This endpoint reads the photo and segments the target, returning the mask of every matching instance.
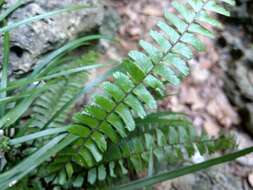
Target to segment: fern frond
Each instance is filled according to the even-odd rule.
[[[62,77],[50,80],[46,83],[54,84],[53,87],[48,90],[44,93],[38,98],[36,100],[32,108],[32,116],[31,121],[29,126],[34,128],[42,129],[45,125],[58,110],[67,102],[76,95],[83,86],[87,80],[88,76],[87,72],[81,72],[77,73],[71,74],[67,77]],[[73,69],[78,68],[85,65],[94,64],[98,57],[96,53],[92,52],[85,54],[76,60],[68,64],[62,64],[57,67],[50,74],[58,73],[58,70],[65,71]],[[70,112],[74,105],[73,105],[62,111],[60,115],[52,122],[46,127],[49,128],[56,127],[60,127],[64,126]]]
[[[142,40],[139,43],[143,51],[134,50],[129,52],[129,58],[125,59],[122,64],[122,71],[118,72],[113,75],[113,82],[106,82],[101,85],[104,90],[104,94],[94,96],[92,104],[86,106],[82,112],[75,115],[74,120],[74,125],[70,128],[69,132],[82,138],[79,149],[86,166],[90,164],[90,159],[99,162],[103,159],[103,154],[107,149],[107,145],[109,141],[116,143],[122,138],[125,138],[131,132],[135,130],[136,126],[134,119],[136,117],[143,117],[157,108],[157,104],[156,99],[152,93],[154,91],[159,93],[163,93],[167,84],[178,86],[183,78],[189,74],[189,69],[186,62],[193,58],[193,50],[200,51],[205,50],[204,45],[199,38],[200,35],[212,38],[214,37],[213,33],[206,28],[205,24],[216,26],[222,26],[219,22],[211,17],[209,13],[214,12],[227,16],[230,13],[219,4],[223,2],[233,5],[233,1],[227,0],[215,1],[217,0],[190,0],[185,4],[180,4],[175,1],[171,4],[176,8],[178,14],[165,11],[164,17],[165,21],[157,23],[157,29],[150,32],[150,36],[153,38],[154,42],[149,42]]]
[[[110,146],[104,155],[104,159],[100,164],[88,170],[87,181],[92,185],[96,182],[105,181],[106,177],[110,179],[131,173],[134,171],[139,172],[145,171],[147,169],[150,158],[150,156],[154,157],[155,161],[158,162],[166,161],[170,163],[177,163],[189,159],[198,151],[201,155],[207,154],[211,154],[217,151],[234,148],[235,144],[234,140],[232,136],[225,136],[223,135],[217,138],[209,138],[206,134],[198,135],[191,123],[186,116],[179,114],[160,113],[158,114],[152,114],[143,120],[139,121],[137,126],[139,130],[139,133],[133,133],[133,135],[117,144]],[[105,172],[104,179],[98,176]],[[95,172],[96,177],[93,176]]]
[[[67,148],[57,156],[53,163],[49,164],[48,171],[54,173],[60,170],[60,173],[65,172],[65,181],[70,181],[75,179],[77,174],[83,173],[84,177],[86,177],[86,181],[92,185],[96,183],[103,182],[131,173],[145,171],[148,166],[150,156],[153,156],[156,162],[167,161],[171,163],[183,161],[189,159],[198,151],[201,155],[213,153],[220,150],[226,150],[234,147],[234,139],[230,136],[221,136],[217,138],[210,138],[204,134],[198,136],[189,119],[183,114],[164,112],[151,114],[144,119],[140,119],[136,120],[138,130],[129,134],[128,138],[122,139],[118,144],[110,144],[107,151],[104,153],[102,161],[96,162],[98,161],[91,157],[83,157],[85,155],[82,149],[78,152],[74,149],[84,142],[83,138],[74,144],[76,145]],[[80,166],[86,169],[83,170],[77,170]],[[70,162],[66,165],[66,161],[70,161],[71,158],[75,158]],[[86,165],[87,162],[90,165]]]
[[[159,145],[151,142],[158,141],[157,143],[161,143],[163,139],[158,139],[157,136],[161,134],[162,138],[164,134],[158,130],[156,134],[151,135],[147,133],[145,134],[145,138],[141,137],[132,139],[124,144],[120,146],[112,148],[109,153],[104,155],[108,158],[112,155],[118,154],[114,157],[105,161],[105,163],[93,168],[88,171],[87,181],[93,186],[96,182],[102,182],[106,180],[106,176],[108,179],[119,177],[125,175],[134,171],[139,172],[147,170],[150,156],[154,156],[157,162],[166,161],[170,163],[178,164],[186,159],[184,152],[188,152],[187,153],[189,157],[193,156],[196,151],[201,151],[202,155],[204,152],[210,154],[217,151],[221,150],[225,150],[234,146],[233,139],[228,137],[222,136],[216,139],[210,139],[205,136],[200,137],[193,141],[179,142],[175,142],[171,144],[166,144],[165,140],[163,145]],[[101,172],[101,167],[105,172],[105,177],[101,179],[99,176]],[[175,134],[179,135],[178,132],[182,128],[178,128]],[[150,148],[146,147],[150,145]],[[96,176],[93,176],[95,172]]]

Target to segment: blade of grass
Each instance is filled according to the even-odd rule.
[[[45,84],[47,85],[40,86],[42,87],[33,88],[29,90],[27,90],[16,95],[10,96],[4,97],[6,98],[1,98],[0,101],[0,106],[7,104],[5,103],[15,102],[20,99],[24,98],[29,97],[32,95],[38,95],[52,87],[55,84],[49,85]]]
[[[73,5],[66,8],[61,9],[52,11],[51,12],[47,12],[43,14],[32,17],[30,17],[26,19],[20,21],[14,22],[16,23],[11,23],[6,26],[1,28],[0,31],[0,33],[2,33],[10,31],[14,29],[23,25],[43,19],[51,17],[65,12],[75,11],[80,10],[84,8],[89,8],[92,6],[86,5]]]
[[[203,170],[213,166],[221,164],[227,162],[232,161],[238,158],[253,152],[253,147],[251,147],[232,153],[216,158],[197,164],[196,164],[189,166],[184,167],[176,170],[163,173],[150,177],[149,177],[131,182],[127,184],[110,188],[106,188],[108,189],[113,190],[133,190],[141,188],[159,183],[163,181],[172,179],[185,175],[195,172]]]
[[[51,135],[55,135],[60,133],[67,132],[67,131],[69,127],[68,125],[67,127],[55,128],[48,129],[41,131],[28,135],[27,135],[13,139],[12,138],[9,142],[9,144],[13,146],[14,145],[20,144],[25,142],[33,140],[39,138]]]
[[[4,20],[4,19],[18,8],[28,3],[31,3],[31,0],[30,2],[19,0],[17,1],[12,5],[5,11],[0,15],[0,22]],[[4,2],[4,0],[1,0],[0,3],[0,7]]]
[[[1,88],[6,88],[8,84],[8,69],[9,61],[10,43],[10,39],[9,32],[5,32],[4,35],[3,40],[4,38],[3,47],[3,62],[2,69],[1,84]],[[2,118],[5,112],[5,104],[2,104],[0,107],[0,115]],[[5,98],[7,96],[7,92],[5,91],[0,94],[1,99],[2,98]],[[4,25],[6,25],[6,21],[4,21]]]
[[[67,76],[84,71],[87,71],[92,69],[96,69],[101,67],[105,67],[109,65],[107,64],[96,64],[94,65],[90,65],[76,68],[67,70],[68,71],[64,71],[49,75],[43,77],[39,77],[34,79],[29,80],[25,79],[21,79],[16,81],[10,82],[7,88],[2,88],[1,87],[0,92],[5,91],[7,91],[15,89],[18,87],[22,87],[29,84],[36,82],[46,81],[49,80],[59,78],[65,76]]]
[[[91,41],[101,39],[109,39],[109,37],[108,36],[98,35],[90,35],[88,36],[82,37],[78,39],[72,41],[68,43],[62,47],[54,51],[40,61],[36,65],[32,73],[29,77],[28,79],[44,76],[47,72],[51,70],[50,63],[52,62],[60,56],[62,56],[68,52],[73,50],[81,46],[89,41]],[[40,75],[37,74],[40,73]],[[45,68],[47,69],[44,69]]]
[[[22,116],[23,114],[29,107],[37,96],[37,94],[35,94],[31,96],[30,97],[23,100],[14,108],[9,111],[1,118],[0,123],[0,128],[7,128],[12,124],[16,122],[18,118]]]

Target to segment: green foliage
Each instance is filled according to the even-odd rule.
[[[31,118],[24,124],[19,127],[17,133],[17,137],[32,134],[34,135],[43,129],[61,128],[63,129],[62,132],[66,132],[62,127],[66,126],[69,121],[67,122],[71,114],[71,112],[75,104],[72,104],[64,109],[61,108],[66,104],[78,94],[80,90],[87,81],[88,79],[88,73],[83,71],[79,72],[68,73],[65,77],[64,75],[50,80],[43,81],[44,85],[51,85],[47,90],[42,92],[35,100],[31,106]],[[92,66],[97,62],[98,54],[94,52],[90,52],[84,54],[84,55],[71,61],[67,60],[67,64],[64,57],[63,61],[59,61],[59,63],[53,70],[48,73],[48,76],[52,76],[62,71],[66,72],[70,70],[86,67]],[[44,138],[29,142],[33,145],[30,149],[34,152],[34,147],[39,147],[47,142],[47,138],[49,141],[53,135],[56,135],[61,132],[61,130],[59,129],[55,134],[52,130],[52,135]],[[60,114],[54,119],[52,119],[53,116],[60,111]],[[29,148],[26,153],[30,154]]]
[[[229,135],[222,135],[218,137],[209,137],[204,133],[196,132],[189,118],[182,113],[157,112],[157,99],[166,95],[166,86],[179,86],[181,82],[189,73],[188,61],[192,59],[194,52],[201,52],[206,50],[205,44],[201,41],[200,36],[213,38],[215,34],[206,28],[206,24],[220,28],[222,23],[211,17],[212,11],[229,17],[229,13],[220,3],[224,3],[231,5],[235,4],[233,0],[189,0],[185,4],[174,1],[171,5],[178,11],[174,13],[165,11],[164,20],[157,23],[156,28],[149,32],[152,41],[139,40],[140,50],[130,51],[127,57],[119,67],[108,72],[113,72],[113,78],[101,85],[103,92],[93,96],[91,102],[80,112],[75,114],[71,124],[66,127],[66,121],[74,105],[75,100],[105,78],[107,74],[97,78],[95,82],[90,84],[83,88],[83,84],[87,81],[88,74],[82,71],[98,67],[92,65],[96,60],[97,55],[93,53],[86,54],[78,60],[66,60],[67,64],[60,64],[65,54],[88,41],[100,38],[102,36],[91,36],[73,41],[44,58],[35,69],[32,74],[23,80],[15,81],[1,87],[0,92],[20,90],[21,96],[9,96],[7,100],[1,100],[0,104],[7,101],[14,102],[15,107],[0,119],[0,128],[8,128],[14,126],[15,122],[20,123],[22,115],[31,107],[32,118],[20,127],[15,139],[4,138],[0,144],[7,154],[11,144],[15,149],[17,144],[25,143],[29,156],[17,165],[0,175],[0,185],[4,190],[24,177],[26,177],[11,189],[46,189],[48,184],[49,188],[64,189],[77,188],[102,189],[111,184],[121,184],[121,178],[125,182],[137,173],[149,171],[146,180],[137,182],[132,187],[144,187],[140,184],[150,184],[182,175],[189,171],[182,169],[181,173],[173,172],[160,176],[155,163],[176,164],[191,160],[191,157],[198,153],[202,155],[211,154],[217,151],[225,151],[235,147],[233,138]],[[7,32],[21,25],[67,11],[78,10],[81,6],[74,6],[10,24],[0,29],[2,33]],[[249,149],[245,151],[214,162],[220,163],[247,153]],[[199,164],[195,169],[190,168],[190,172],[201,169]],[[34,92],[27,98],[22,95],[29,92]],[[44,91],[32,91],[42,87]],[[202,167],[208,167],[214,163],[208,163]],[[7,13],[0,18],[6,18]],[[28,185],[33,178],[33,184]],[[33,148],[29,153],[28,148]],[[40,85],[34,85],[35,81]],[[42,184],[46,184],[44,188]]]
[[[0,149],[3,153],[8,151],[9,149],[10,151],[9,138],[8,137],[2,136],[0,138]]]
[[[32,114],[30,119],[24,124],[18,125],[15,128],[15,136],[20,138],[13,139],[9,141],[5,141],[1,142],[0,150],[8,153],[9,152],[4,150],[10,150],[10,145],[18,145],[17,141],[18,142],[25,142],[27,147],[23,152],[19,153],[19,156],[24,156],[29,155],[42,146],[51,140],[53,136],[55,136],[62,132],[66,132],[63,127],[67,124],[67,120],[70,116],[70,112],[75,104],[70,105],[63,110],[62,107],[66,104],[78,94],[80,90],[84,85],[87,81],[88,77],[88,73],[83,71],[69,73],[65,76],[61,76],[48,80],[42,81],[43,86],[50,84],[50,88],[42,92],[35,100],[32,104],[31,109]],[[70,70],[87,67],[90,69],[94,66],[98,58],[98,54],[94,52],[84,53],[80,58],[76,58],[71,62],[68,58],[66,62],[59,61],[57,65],[48,74],[49,77],[60,72],[62,69],[66,72]],[[48,133],[45,138],[36,139],[37,134],[42,133],[45,128],[51,129],[56,128],[60,128],[51,132],[53,133]],[[11,158],[11,161],[8,162],[6,167],[10,167],[15,161],[15,158]],[[59,111],[61,112],[55,120],[51,121],[52,116]],[[7,157],[13,157],[14,155],[10,152]],[[41,137],[45,136],[44,133]],[[44,130],[45,134],[47,132]],[[59,129],[61,128],[64,130]]]
[[[219,25],[217,21],[210,16],[208,12],[216,12],[226,16],[230,15],[217,1],[209,0],[189,0],[187,4],[180,4],[175,1],[172,4],[179,14],[176,14],[165,11],[164,15],[165,21],[160,21],[157,25],[158,30],[152,30],[149,35],[153,38],[153,42],[148,42],[140,39],[139,45],[143,51],[134,50],[129,52],[129,58],[125,59],[122,64],[122,71],[114,73],[112,82],[105,82],[101,85],[105,93],[93,96],[93,102],[84,108],[82,112],[75,115],[73,119],[74,123],[68,132],[80,136],[83,140],[80,146],[81,152],[84,159],[84,166],[89,166],[90,162],[88,158],[92,158],[97,163],[101,161],[106,150],[109,142],[117,143],[127,136],[136,129],[136,124],[134,118],[138,117],[142,118],[150,112],[157,109],[156,94],[164,94],[166,84],[178,86],[183,78],[188,75],[189,71],[187,63],[193,56],[193,50],[198,51],[205,50],[204,45],[199,38],[199,35],[212,38],[215,35],[205,27],[204,24]]]
[[[4,38],[3,47],[3,55],[2,68],[1,83],[1,87],[4,88],[7,86],[8,82],[8,73],[9,57],[9,53],[10,39],[9,32],[5,32],[3,38]],[[0,116],[2,117],[4,115],[5,111],[5,104],[2,104],[0,107]],[[5,98],[7,96],[7,92],[4,92],[0,94],[1,99],[2,98]],[[4,24],[6,24],[6,21],[4,21]]]
[[[110,143],[106,151],[105,139],[100,136],[95,139],[98,147],[97,149],[91,141],[87,147],[87,151],[81,146],[84,142],[83,138],[76,141],[72,147],[67,147],[61,152],[57,156],[48,166],[44,175],[49,176],[54,180],[56,185],[64,175],[65,184],[66,189],[73,187],[72,184],[77,178],[83,176],[80,185],[87,184],[84,186],[94,188],[96,183],[98,188],[104,186],[106,181],[110,185],[114,180],[118,184],[120,177],[144,171],[148,166],[151,155],[156,163],[179,163],[190,159],[197,151],[202,155],[211,154],[220,150],[227,150],[235,147],[233,136],[223,136],[210,138],[206,134],[198,135],[189,119],[184,114],[164,112],[159,113],[151,114],[143,119],[136,119],[136,131],[130,133],[127,138],[121,139],[117,144]],[[95,155],[93,158],[89,152]],[[101,154],[104,150],[103,159]],[[84,179],[86,176],[86,183]]]
[[[26,119],[23,119],[24,114],[28,112],[36,97],[50,96],[49,93],[59,93],[57,88],[63,80],[68,88],[68,92],[62,94],[61,98],[57,99],[57,111],[48,109],[43,110],[45,116],[47,111],[52,117],[44,117],[43,121],[48,120],[44,127],[52,127],[56,125],[50,125],[57,118],[62,122],[67,117],[66,113],[70,111],[69,107],[73,106],[76,99],[86,93],[88,89],[84,88],[84,82],[87,78],[87,73],[80,73],[102,66],[98,64],[94,65],[94,58],[95,54],[89,54],[89,60],[88,57],[84,57],[78,61],[75,60],[75,65],[70,66],[65,65],[60,68],[65,68],[64,72],[60,69],[56,69],[59,60],[67,53],[83,45],[87,44],[88,41],[100,39],[102,35],[92,35],[80,38],[72,41],[42,58],[37,64],[32,73],[17,80],[8,81],[7,71],[8,67],[8,57],[9,47],[8,32],[21,25],[26,24],[58,14],[68,11],[78,10],[87,6],[74,5],[69,7],[33,17],[14,23],[10,23],[1,28],[1,32],[6,36],[4,44],[5,50],[3,54],[4,60],[0,91],[2,96],[0,101],[0,105],[6,113],[0,119],[0,129],[6,128],[10,131],[4,130],[9,137],[1,137],[1,145],[0,150],[1,154],[5,152],[8,159],[7,164],[4,169],[5,173],[1,174],[0,179],[1,189],[5,189],[13,185],[19,180],[33,170],[39,165],[57,152],[65,146],[66,142],[72,142],[72,138],[66,138],[64,143],[60,142],[67,135],[59,133],[67,133],[65,129],[50,129],[34,133],[29,124],[30,122],[23,124]],[[0,14],[0,21],[4,20],[15,10],[26,3],[22,1],[18,1]],[[34,149],[29,153],[30,145],[34,145],[27,142],[35,139],[51,135],[52,140],[48,139],[44,139],[43,146]],[[39,111],[33,114],[33,121],[38,120]],[[1,173],[4,165],[2,156],[0,157]],[[20,161],[28,152],[30,155],[20,163]],[[16,187],[23,189],[28,189],[28,186],[24,185]],[[89,89],[102,79],[100,79],[90,85]],[[80,76],[79,81],[76,80],[75,75]],[[32,128],[41,127],[40,123]],[[20,147],[19,143],[27,143]],[[12,139],[13,135],[18,138]],[[100,77],[103,78],[108,75],[104,75]],[[81,63],[86,59],[86,63]],[[61,114],[61,119],[57,116]],[[14,130],[17,134],[12,134]],[[23,180],[21,182],[17,184],[23,184]],[[86,65],[81,67],[77,65]],[[11,136],[8,135],[11,130]],[[48,140],[49,142],[45,144]]]
[[[137,125],[138,129],[139,129],[138,134],[135,133],[128,138],[121,141],[120,143],[110,146],[105,154],[102,163],[95,167],[89,169],[88,176],[88,182],[93,184],[97,181],[104,181],[106,177],[115,179],[122,175],[145,171],[152,156],[156,163],[161,163],[165,161],[168,163],[179,163],[192,157],[196,152],[200,152],[202,155],[207,154],[211,154],[219,150],[226,150],[234,147],[234,142],[232,137],[221,136],[218,138],[210,138],[205,135],[196,135],[195,129],[191,124],[186,117],[178,114],[165,113],[162,119],[157,115],[151,115],[142,121],[145,123],[150,123],[145,126],[142,122]],[[89,179],[89,173],[94,173],[94,169],[97,175],[92,177],[93,181]],[[105,171],[104,178],[100,177],[100,173]],[[152,117],[152,122],[149,121]]]
[[[223,156],[208,160],[200,163],[187,166],[177,169],[170,171],[163,172],[159,174],[149,177],[144,178],[128,183],[118,186],[117,186],[106,188],[103,189],[118,190],[132,190],[139,189],[143,187],[150,187],[150,186],[166,180],[174,179],[174,178],[193,173],[199,171],[204,170],[213,166],[214,166],[231,161],[232,161],[238,158],[246,155],[253,152],[253,147],[249,147],[239,151],[227,154]]]
[[[80,72],[78,73],[74,73],[69,75],[65,77],[60,77],[47,81],[47,83],[54,84],[50,89],[40,95],[35,101],[32,107],[32,121],[28,121],[31,127],[36,127],[41,130],[50,120],[53,115],[65,104],[73,98],[79,91],[87,81],[88,76],[87,72]],[[89,65],[96,63],[98,56],[95,52],[91,52],[85,54],[76,60],[71,63],[65,64],[61,64],[48,74],[52,75],[61,71],[65,71],[74,69]],[[63,110],[62,110],[60,115],[52,122],[46,128],[60,127],[64,126],[70,112],[74,105],[74,104]]]

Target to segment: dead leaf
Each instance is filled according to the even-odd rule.
[[[230,127],[234,124],[238,124],[239,122],[238,116],[236,112],[235,112],[225,96],[222,92],[219,92],[217,95],[214,91],[213,94],[214,99],[210,100],[210,101],[208,104],[206,109],[208,113],[218,120],[224,127]]]
[[[181,97],[179,98],[183,101],[182,102],[188,105],[190,105],[192,110],[197,110],[204,109],[205,105],[205,104],[202,98],[200,97],[198,92],[196,88],[190,87],[191,88],[182,87],[182,90],[180,95]]]
[[[204,123],[204,128],[207,133],[211,136],[217,137],[219,135],[220,129],[220,128],[216,122],[210,118],[208,118]]]
[[[144,14],[150,16],[154,16],[161,17],[162,15],[162,13],[160,9],[153,7],[155,6],[149,5],[147,6],[146,6],[142,12]]]
[[[249,174],[248,177],[248,181],[251,187],[253,188],[253,172]]]
[[[209,75],[210,77],[210,72],[205,68],[199,64],[197,64],[193,66],[192,69],[192,75],[193,79],[196,84],[200,83],[204,83],[207,79],[208,81]]]

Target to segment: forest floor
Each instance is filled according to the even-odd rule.
[[[208,52],[199,54],[190,62],[191,68],[191,74],[183,83],[179,89],[168,89],[168,94],[173,95],[160,102],[160,109],[187,113],[191,118],[195,126],[200,130],[204,129],[209,135],[214,136],[218,135],[221,131],[232,132],[238,139],[239,148],[243,148],[253,144],[252,138],[240,128],[240,117],[232,105],[224,92],[223,71],[219,65],[220,54],[217,40],[210,40],[203,38],[207,46]],[[122,57],[126,56],[129,50],[136,49],[139,39],[148,38],[148,31],[161,19],[162,15],[161,10],[165,8],[170,9],[170,1],[152,0],[140,0],[136,1],[132,0],[107,0],[107,10],[105,24],[101,29],[103,33],[117,36],[117,43],[101,42],[106,49],[106,53],[103,59],[119,61]],[[157,185],[154,189],[161,190],[216,190],[230,190],[253,189],[253,155],[240,159],[232,163],[217,167],[204,172],[201,172]],[[221,31],[215,31],[219,34]]]

